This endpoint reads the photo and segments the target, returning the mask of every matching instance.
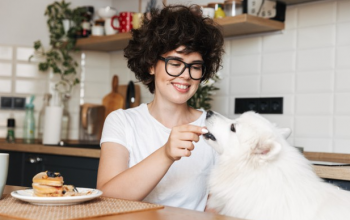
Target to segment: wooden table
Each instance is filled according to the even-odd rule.
[[[201,212],[190,210],[179,208],[165,206],[164,209],[159,209],[146,211],[142,211],[130,213],[114,215],[99,217],[93,218],[89,218],[89,220],[239,220],[241,219],[219,215],[213,213]],[[4,194],[8,194],[15,190],[24,189],[26,187],[10,186],[5,186]],[[14,218],[0,216],[0,220],[13,220]]]

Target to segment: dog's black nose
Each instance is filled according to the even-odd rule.
[[[206,119],[207,119],[213,115],[215,113],[213,111],[209,110],[208,112],[207,110]]]

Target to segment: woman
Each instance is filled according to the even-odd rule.
[[[128,60],[128,66],[135,74],[136,78],[145,84],[154,96],[153,101],[132,109],[115,111],[110,114],[105,121],[101,142],[101,153],[97,184],[97,188],[103,191],[105,196],[134,200],[141,200],[153,203],[204,211],[208,195],[206,184],[209,172],[215,161],[215,154],[211,147],[206,144],[200,136],[207,132],[204,127],[205,111],[193,109],[187,105],[187,101],[194,95],[201,81],[207,80],[217,72],[221,64],[223,51],[223,37],[211,19],[202,17],[198,6],[189,7],[178,5],[166,7],[160,11],[152,11],[150,20],[145,19],[141,28],[132,32],[132,38],[125,50],[125,56]]]

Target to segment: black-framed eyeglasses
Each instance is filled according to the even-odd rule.
[[[203,62],[191,63],[189,64],[185,62],[175,58],[166,58],[159,56],[159,59],[165,62],[165,69],[168,75],[175,77],[177,77],[181,75],[185,70],[187,67],[189,70],[189,74],[192,80],[199,80],[203,78],[205,73],[205,67]]]

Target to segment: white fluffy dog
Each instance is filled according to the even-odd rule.
[[[218,161],[210,176],[209,185],[210,196],[208,203],[208,207],[217,211],[221,214],[245,219],[258,220],[350,220],[350,192],[341,189],[325,182],[314,173],[311,165],[297,149],[289,145],[285,138],[288,134],[288,130],[281,130],[257,113],[249,112],[243,114],[235,120],[231,120],[212,111],[208,111],[206,122],[209,133],[205,135],[206,140],[219,154]]]

